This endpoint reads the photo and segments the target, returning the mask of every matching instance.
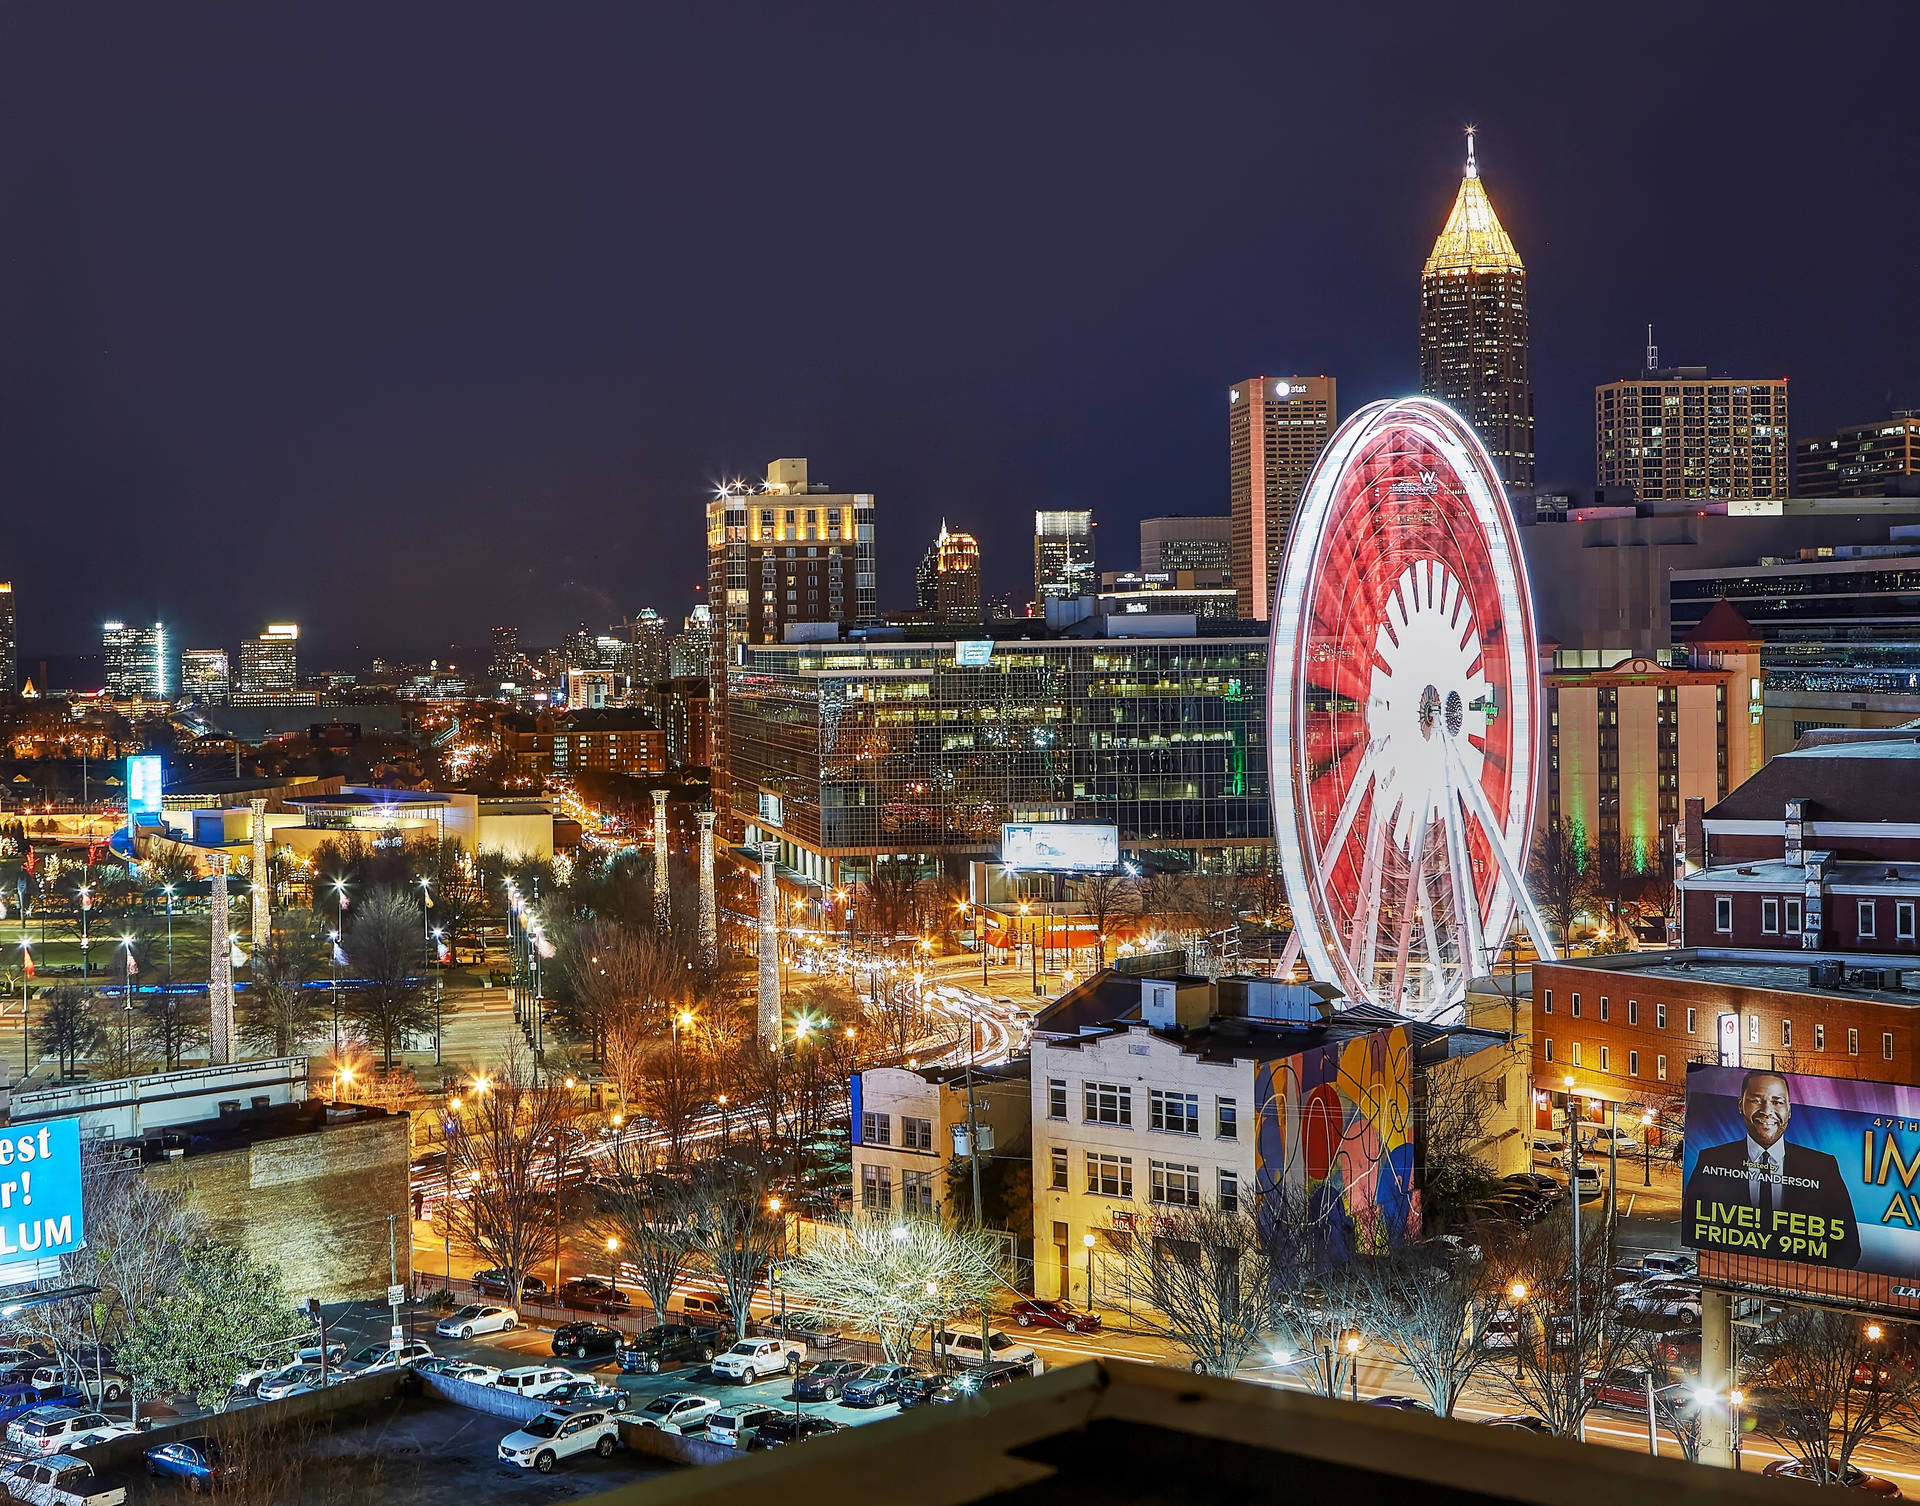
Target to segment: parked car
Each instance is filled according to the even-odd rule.
[[[583,1405],[595,1406],[611,1411],[625,1411],[631,1403],[629,1393],[616,1387],[611,1387],[592,1379],[584,1379],[564,1383],[547,1392],[544,1399],[557,1407],[576,1408]]]
[[[117,1402],[131,1391],[131,1383],[126,1375],[108,1366],[51,1364],[38,1367],[28,1377],[28,1382],[45,1390],[68,1387],[107,1403]]]
[[[1635,1365],[1612,1368],[1600,1375],[1587,1377],[1586,1384],[1594,1405],[1611,1409],[1643,1413],[1647,1403],[1648,1371]]]
[[[710,1335],[697,1332],[684,1324],[667,1324],[645,1330],[627,1339],[615,1353],[622,1372],[658,1374],[665,1365],[685,1363],[711,1363],[715,1353],[714,1341]]]
[[[1674,1250],[1647,1253],[1641,1257],[1639,1264],[1648,1275],[1661,1274],[1697,1279],[1698,1273],[1698,1257],[1690,1250]]]
[[[913,1371],[902,1377],[897,1385],[895,1399],[902,1412],[920,1406],[942,1404],[957,1398],[958,1393],[952,1388],[951,1377],[931,1372]]]
[[[1565,1194],[1564,1184],[1552,1177],[1540,1172],[1527,1171],[1512,1173],[1501,1179],[1504,1184],[1535,1191],[1556,1200]]]
[[[1433,1415],[1433,1409],[1430,1403],[1424,1400],[1406,1395],[1384,1394],[1367,1399],[1365,1404],[1390,1409],[1412,1412],[1419,1412]]]
[[[815,1415],[798,1416],[783,1412],[756,1429],[746,1446],[748,1452],[759,1452],[842,1431],[842,1425],[824,1417]]]
[[[1531,1137],[1532,1159],[1537,1163],[1544,1162],[1551,1165],[1563,1165],[1567,1148],[1565,1136],[1559,1133],[1537,1132]]]
[[[626,1336],[618,1329],[606,1324],[589,1321],[576,1321],[561,1325],[556,1329],[551,1344],[554,1355],[572,1354],[576,1359],[586,1359],[591,1355],[612,1354],[622,1345]]]
[[[1003,1388],[1030,1377],[1034,1373],[1022,1362],[999,1362],[975,1369],[962,1370],[951,1377],[954,1386],[963,1396]]]
[[[1701,1322],[1702,1302],[1699,1288],[1685,1283],[1646,1283],[1629,1289],[1620,1295],[1619,1306],[1624,1315],[1645,1322],[1655,1322],[1677,1327],[1695,1327]]]
[[[1603,1159],[1611,1155],[1624,1156],[1641,1154],[1641,1142],[1627,1131],[1611,1126],[1600,1126],[1584,1143],[1583,1155],[1591,1155]]]
[[[322,1348],[318,1343],[302,1347],[295,1352],[294,1362],[319,1366],[322,1362]],[[330,1369],[342,1365],[347,1353],[344,1343],[335,1343],[325,1344],[325,1362]]]
[[[1100,1331],[1101,1319],[1097,1314],[1077,1309],[1066,1301],[1035,1298],[1023,1298],[1012,1305],[1011,1314],[1014,1324],[1023,1328],[1034,1326],[1052,1327],[1075,1333]]]
[[[321,1366],[296,1363],[282,1368],[263,1380],[255,1392],[261,1401],[272,1401],[320,1389],[324,1385]],[[331,1380],[338,1372],[329,1372],[326,1379]]]
[[[515,1308],[493,1304],[467,1304],[438,1322],[435,1331],[438,1336],[470,1339],[481,1334],[509,1331],[518,1326],[519,1316]]]
[[[823,1360],[809,1365],[794,1379],[793,1396],[800,1401],[826,1401],[837,1400],[846,1382],[863,1374],[867,1367],[863,1362],[848,1360]]]
[[[1691,1373],[1697,1373],[1700,1365],[1702,1334],[1698,1327],[1671,1330],[1661,1335],[1654,1347],[1655,1359],[1670,1368],[1681,1368]]]
[[[555,1388],[570,1382],[586,1379],[572,1370],[553,1365],[538,1365],[505,1369],[493,1383],[498,1389],[529,1397],[543,1397]]]
[[[735,1448],[745,1448],[756,1430],[771,1419],[786,1415],[781,1407],[760,1403],[747,1402],[725,1407],[710,1415],[706,1424],[706,1437],[709,1441]]]
[[[48,1455],[63,1453],[138,1431],[133,1423],[116,1421],[98,1412],[87,1412],[65,1407],[43,1407],[26,1412],[6,1425],[6,1439],[9,1444],[29,1454]]]
[[[870,1366],[860,1375],[844,1383],[841,1393],[841,1404],[851,1407],[871,1407],[897,1400],[902,1382],[910,1373],[906,1366],[884,1363]]]
[[[1552,1436],[1552,1428],[1545,1420],[1535,1415],[1521,1413],[1499,1415],[1482,1419],[1484,1425],[1526,1432],[1539,1436]]]
[[[1044,1363],[1031,1347],[998,1331],[990,1332],[984,1356],[980,1332],[947,1330],[941,1333],[939,1342],[950,1363],[976,1367],[984,1363],[1020,1363],[1026,1365],[1032,1375],[1038,1376],[1044,1371]]]
[[[496,1451],[502,1461],[545,1474],[551,1472],[561,1458],[589,1451],[608,1458],[619,1446],[619,1417],[612,1409],[547,1410],[501,1440]]]
[[[667,1392],[657,1397],[637,1413],[631,1415],[631,1420],[642,1426],[677,1433],[693,1431],[704,1425],[708,1418],[719,1410],[720,1404],[716,1399],[692,1393]]]
[[[571,1309],[604,1312],[631,1311],[632,1304],[624,1293],[600,1278],[591,1276],[581,1276],[565,1280],[557,1292],[561,1304]]]
[[[793,1310],[774,1322],[769,1331],[776,1334],[782,1333],[801,1340],[815,1348],[828,1348],[840,1337],[840,1326],[838,1322],[824,1314],[807,1310]]]
[[[740,1341],[713,1359],[712,1368],[715,1377],[732,1379],[751,1385],[763,1378],[785,1371],[791,1375],[798,1375],[803,1356],[802,1347],[786,1339],[757,1338]]]
[[[498,1367],[475,1362],[446,1357],[436,1357],[418,1362],[413,1368],[418,1371],[443,1375],[449,1378],[484,1385],[492,1385],[501,1373]]]
[[[736,1325],[735,1314],[723,1298],[707,1294],[693,1293],[682,1297],[678,1316],[681,1322],[693,1326],[709,1328],[734,1329]]]
[[[102,1481],[87,1461],[69,1455],[57,1454],[47,1459],[23,1462],[8,1469],[4,1477],[5,1488],[9,1496],[30,1506],[123,1506],[127,1495],[123,1486]]]
[[[1838,1482],[1848,1488],[1862,1491],[1891,1499],[1903,1499],[1903,1493],[1894,1482],[1850,1466],[1843,1471],[1836,1470]],[[1762,1471],[1762,1475],[1818,1483],[1806,1462],[1798,1460],[1780,1460],[1767,1465]]]
[[[182,1479],[193,1492],[207,1489],[226,1479],[235,1477],[241,1472],[237,1464],[227,1459],[217,1441],[207,1437],[199,1436],[152,1447],[143,1453],[149,1475]]]
[[[434,1358],[433,1351],[425,1342],[412,1341],[396,1346],[376,1344],[367,1346],[350,1358],[342,1368],[345,1375],[357,1375],[404,1368],[420,1360]]]
[[[470,1283],[478,1295],[508,1300],[513,1298],[512,1285],[507,1272],[497,1267],[477,1272]],[[541,1302],[551,1299],[551,1290],[541,1278],[530,1274],[521,1279],[519,1300],[525,1302]]]

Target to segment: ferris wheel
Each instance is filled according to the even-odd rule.
[[[1270,752],[1276,835],[1298,943],[1315,978],[1339,984],[1351,997],[1431,1020],[1460,1004],[1469,977],[1487,971],[1519,911],[1541,957],[1552,958],[1551,943],[1524,886],[1538,766],[1539,678],[1533,613],[1513,518],[1491,460],[1468,424],[1438,400],[1411,398],[1371,404],[1339,428],[1307,481],[1289,537],[1273,610],[1269,674]]]

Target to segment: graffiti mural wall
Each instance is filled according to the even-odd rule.
[[[1309,1212],[1329,1218],[1348,1247],[1377,1245],[1391,1231],[1418,1232],[1419,1208],[1414,1185],[1411,1110],[1412,1048],[1405,1029],[1396,1026],[1264,1064],[1257,1071],[1256,1139],[1259,1187],[1285,1189],[1302,1200]]]

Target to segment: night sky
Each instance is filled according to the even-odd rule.
[[[168,620],[186,645],[231,646],[272,618],[303,623],[303,668],[477,643],[500,620],[539,642],[652,605],[678,618],[703,582],[702,503],[713,481],[804,454],[817,481],[878,494],[882,608],[911,604],[911,568],[942,517],[982,536],[990,593],[1030,578],[1031,508],[1093,507],[1103,569],[1134,565],[1140,515],[1226,511],[1226,388],[1254,372],[1335,374],[1344,408],[1415,388],[1418,269],[1455,193],[1470,119],[1490,195],[1529,268],[1541,482],[1592,484],[1592,385],[1634,373],[1650,318],[1666,361],[1792,379],[1795,434],[1920,404],[1911,5],[893,5],[55,4],[0,9],[0,575],[17,581],[22,655],[97,650],[100,619]]]

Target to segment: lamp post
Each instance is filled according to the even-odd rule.
[[[1575,1117],[1574,1076],[1568,1073],[1563,1080],[1566,1092],[1572,1240],[1571,1244],[1573,1343],[1574,1361],[1571,1367],[1571,1384],[1576,1387],[1583,1385],[1584,1347],[1581,1316],[1581,1253],[1579,1161],[1580,1147],[1578,1125]],[[1551,1328],[1543,1334],[1543,1341],[1551,1351]],[[1584,1442],[1584,1413],[1576,1435]]]
[[[617,1254],[620,1244],[618,1237],[608,1236],[606,1240],[606,1247],[609,1259],[609,1288],[617,1292]]]
[[[1643,1151],[1643,1186],[1651,1186],[1650,1170],[1651,1130],[1654,1124],[1654,1116],[1651,1111],[1643,1111],[1641,1120]]]
[[[433,961],[432,930],[430,920],[430,913],[432,906],[430,891],[430,879],[423,875],[419,881],[423,899],[423,963],[430,967]]]
[[[173,981],[173,940],[172,936],[174,884],[168,883],[162,887],[166,900],[167,936],[167,981],[170,986]]]
[[[1344,1340],[1344,1347],[1347,1354],[1351,1400],[1358,1402],[1357,1377],[1358,1354],[1363,1346],[1363,1342],[1357,1331],[1349,1331]]]
[[[122,936],[120,945],[123,952],[125,967],[125,983],[123,995],[123,1059],[130,1055],[130,1037],[131,1011],[133,1007],[133,987],[132,982],[134,963],[132,947],[134,938],[130,934]]]
[[[332,936],[334,1039],[334,1050],[337,1057],[340,1049],[340,960],[343,955],[344,914],[347,903],[345,880],[337,878],[333,883],[337,901],[337,927]]]
[[[1520,1381],[1524,1376],[1521,1326],[1525,1317],[1522,1306],[1529,1292],[1525,1281],[1516,1279],[1509,1287],[1509,1294],[1515,1305],[1514,1327],[1515,1379]]]
[[[1096,1244],[1096,1236],[1089,1230],[1083,1236],[1083,1246],[1085,1250],[1086,1268],[1087,1303],[1090,1312],[1094,1307],[1094,1251]]]
[[[90,940],[88,930],[91,889],[89,885],[83,883],[77,891],[81,904],[82,934],[80,943],[82,951],[83,969],[83,986],[90,976],[89,957]]]
[[[1741,1410],[1745,1401],[1744,1392],[1736,1386],[1729,1393],[1733,1424],[1733,1466],[1738,1473],[1741,1469],[1741,1443],[1742,1429]]]

